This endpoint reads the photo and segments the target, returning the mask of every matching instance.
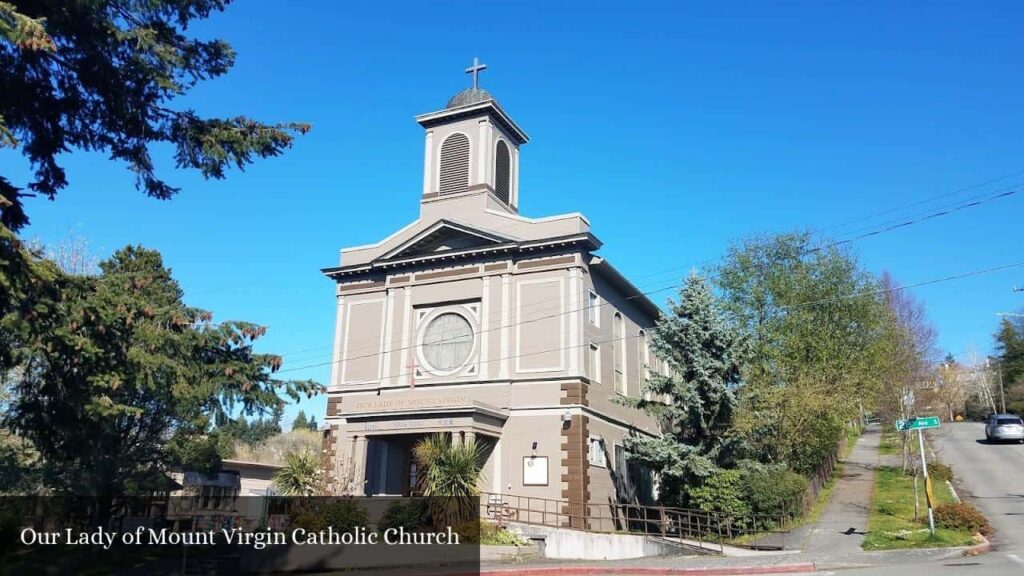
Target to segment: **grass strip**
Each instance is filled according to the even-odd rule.
[[[965,531],[937,528],[933,536],[928,531],[923,479],[919,479],[919,491],[920,507],[918,520],[914,521],[914,492],[913,477],[904,475],[898,467],[881,466],[875,472],[875,481],[868,525],[868,532],[861,546],[866,550],[882,550],[966,546],[973,543],[973,535]],[[948,483],[935,481],[932,486],[937,505],[956,502]]]

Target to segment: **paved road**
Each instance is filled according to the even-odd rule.
[[[864,554],[864,558],[871,558],[870,567],[835,570],[825,564],[818,574],[834,574],[838,576],[995,576],[1024,575],[1024,444],[989,444],[984,441],[984,425],[977,423],[944,424],[930,435],[930,444],[941,460],[951,465],[957,480],[957,489],[963,499],[974,504],[988,517],[996,531],[992,538],[993,552],[975,557],[963,557],[959,553],[940,550],[896,551]]]
[[[986,514],[996,531],[993,541],[997,549],[1011,552],[1024,553],[1024,444],[988,444],[984,439],[984,424],[966,422],[942,426],[932,438],[932,446],[938,453],[940,459],[952,465],[954,474],[959,480],[959,488],[965,498]]]
[[[931,445],[941,460],[950,464],[957,479],[957,488],[962,498],[978,507],[989,519],[996,531],[992,539],[995,548],[991,553],[975,557],[949,556],[918,561],[885,563],[868,568],[843,571],[842,575],[925,576],[964,575],[995,576],[1024,574],[1024,446],[1017,444],[987,444],[984,440],[984,425],[977,423],[945,424],[930,436]]]

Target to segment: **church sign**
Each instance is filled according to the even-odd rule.
[[[359,412],[374,411],[390,411],[427,408],[438,408],[470,405],[467,396],[443,396],[441,397],[412,397],[381,399],[354,402],[355,411]]]

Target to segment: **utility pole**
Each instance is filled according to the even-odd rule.
[[[1005,396],[1004,391],[1002,373],[1002,360],[999,364],[998,375],[998,379],[1000,392],[1001,406],[1001,413],[1005,414],[1006,412]]]

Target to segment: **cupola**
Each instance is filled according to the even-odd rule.
[[[479,73],[487,67],[474,58],[473,64],[465,72],[472,75],[473,85],[450,98],[443,110],[417,116],[416,120],[425,130],[425,148],[423,194],[421,202],[425,204],[476,195],[491,195],[498,205],[512,212],[518,212],[519,147],[528,141],[528,137],[504,111],[490,93],[479,87]]]

